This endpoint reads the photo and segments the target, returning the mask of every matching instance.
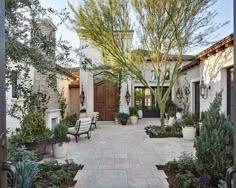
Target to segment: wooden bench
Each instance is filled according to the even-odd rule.
[[[80,119],[76,121],[75,127],[72,127],[68,128],[68,134],[75,136],[76,141],[78,144],[78,136],[83,134],[87,134],[89,140],[91,136],[91,118],[89,117],[87,118],[80,118]]]

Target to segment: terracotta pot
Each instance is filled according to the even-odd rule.
[[[57,158],[62,158],[66,156],[67,154],[67,145],[69,144],[65,143],[61,144],[61,145],[57,143],[58,144],[53,144],[53,149],[54,157]]]
[[[35,151],[37,158],[38,161],[41,161],[43,159],[45,152],[46,146],[48,145],[48,141],[46,140],[44,140],[38,143],[34,143],[24,144],[27,149],[31,151]]]

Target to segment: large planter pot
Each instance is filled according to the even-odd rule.
[[[80,118],[86,118],[87,116],[87,114],[85,113],[80,113]]]
[[[143,118],[143,111],[142,110],[138,110],[138,117],[139,119]]]
[[[67,154],[67,143],[65,143],[61,144],[61,145],[57,143],[58,144],[53,144],[53,149],[54,157],[57,158],[62,158],[66,156]]]
[[[168,125],[171,126],[172,126],[175,121],[175,117],[174,116],[170,116],[168,121]]]
[[[45,152],[47,144],[48,146],[48,141],[46,140],[44,140],[38,143],[34,143],[24,144],[27,149],[33,151],[35,151],[37,158],[38,161],[41,161],[43,159]]]
[[[176,118],[177,120],[181,120],[182,118],[182,113],[180,112],[176,112]]]
[[[134,125],[137,124],[138,118],[137,116],[130,116],[131,125],[132,124]]]
[[[182,131],[184,140],[193,141],[195,137],[196,132],[196,128],[192,127],[183,127]]]
[[[120,120],[120,121],[122,125],[126,125],[127,124],[127,120]]]

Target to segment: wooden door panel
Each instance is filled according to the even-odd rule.
[[[105,82],[100,82],[94,85],[94,110],[100,113],[99,118],[99,120],[104,121],[111,121],[113,112],[116,110],[116,104],[117,90],[116,86],[106,85]]]

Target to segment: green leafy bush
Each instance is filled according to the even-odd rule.
[[[129,107],[129,116],[138,116],[138,111],[136,107]]]
[[[64,164],[59,164],[56,160],[53,160],[40,164],[40,177],[38,180],[36,188],[47,187],[55,187],[63,185],[68,184],[72,181],[78,170],[80,170],[84,167],[82,165],[78,165],[76,164],[72,161],[66,160],[66,163]]]
[[[8,148],[8,161],[13,162],[11,163],[15,166],[17,173],[17,188],[32,188],[35,183],[35,182],[39,175],[39,165],[36,161],[36,157],[34,153],[34,152],[26,150],[25,147],[18,147],[14,145],[9,145]]]
[[[168,170],[169,170],[176,173],[184,174],[188,172],[190,172],[194,174],[197,174],[198,169],[197,168],[197,162],[195,158],[194,158],[192,154],[189,154],[183,153],[179,158],[178,160],[175,160],[167,163]]]
[[[183,120],[183,126],[186,127],[194,127],[195,125],[195,123],[191,115],[187,115]]]
[[[199,187],[197,185],[197,180],[195,176],[191,172],[187,172],[184,174],[177,174],[176,176],[181,186],[181,188],[195,188]]]
[[[68,127],[64,124],[61,121],[54,129],[52,141],[53,141],[53,144],[59,143],[57,144],[61,145],[65,142],[70,142],[70,137],[67,136],[68,131]]]
[[[68,127],[74,127],[76,123],[77,119],[78,119],[76,114],[72,114],[74,115],[68,116],[61,121],[61,123],[62,123]]]
[[[16,131],[12,133],[9,139],[10,142],[16,144],[25,144],[30,143],[39,142],[43,140],[46,140],[50,138],[52,134],[50,130],[46,128],[44,117],[42,113],[36,112],[32,112],[34,113],[30,113],[24,116],[23,120],[21,123],[21,127],[20,129],[16,129]]]
[[[216,94],[214,101],[211,103],[209,108],[207,112],[207,116],[203,119],[202,126],[200,133],[196,140],[196,156],[200,164],[208,174],[209,174],[213,177],[215,182],[217,182],[221,179],[223,179],[228,168],[232,165],[233,161],[233,128],[232,124],[229,119],[226,115],[220,112],[220,108],[222,99],[222,92]]]
[[[170,98],[166,103],[166,111],[165,109],[166,113],[175,112],[176,110],[176,105]]]

